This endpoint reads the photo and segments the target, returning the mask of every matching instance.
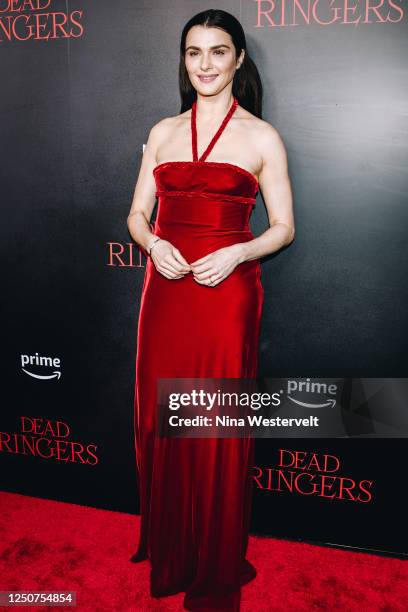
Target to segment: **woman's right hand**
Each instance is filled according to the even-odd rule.
[[[157,271],[169,279],[176,279],[181,278],[191,271],[190,265],[185,259],[177,248],[168,241],[161,238],[152,248],[150,256],[154,264]]]

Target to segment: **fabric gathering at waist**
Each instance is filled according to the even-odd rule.
[[[228,194],[222,193],[216,193],[200,191],[177,191],[173,190],[169,191],[163,190],[157,190],[155,193],[156,197],[184,197],[205,198],[214,200],[229,201],[253,205],[256,203],[256,198],[252,197],[247,197],[239,195]]]

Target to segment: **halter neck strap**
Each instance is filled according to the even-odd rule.
[[[196,117],[196,112],[197,100],[194,100],[193,104],[192,104],[191,121],[192,143],[193,161],[202,161],[206,159],[216,143],[236,109],[238,105],[238,100],[234,95],[232,104],[228,112],[224,118],[220,126],[210,142],[208,146],[204,152],[198,160],[197,140]]]

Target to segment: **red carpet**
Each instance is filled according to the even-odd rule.
[[[149,561],[134,565],[128,560],[135,550],[136,536],[135,530],[139,528],[139,517],[125,514],[8,493],[0,493],[0,590],[77,591],[77,611],[163,611],[182,610],[183,594],[153,600],[149,595]],[[319,610],[398,612],[408,610],[408,566],[405,561],[378,556],[268,538],[250,537],[248,558],[258,570],[258,576],[242,589],[242,612],[259,611],[297,612]],[[35,610],[61,610],[62,608],[36,607]]]

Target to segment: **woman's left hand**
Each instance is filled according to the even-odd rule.
[[[236,244],[219,249],[189,264],[194,277],[197,283],[213,287],[218,284],[232,273],[236,266],[244,261],[242,255],[242,249],[240,244]]]

